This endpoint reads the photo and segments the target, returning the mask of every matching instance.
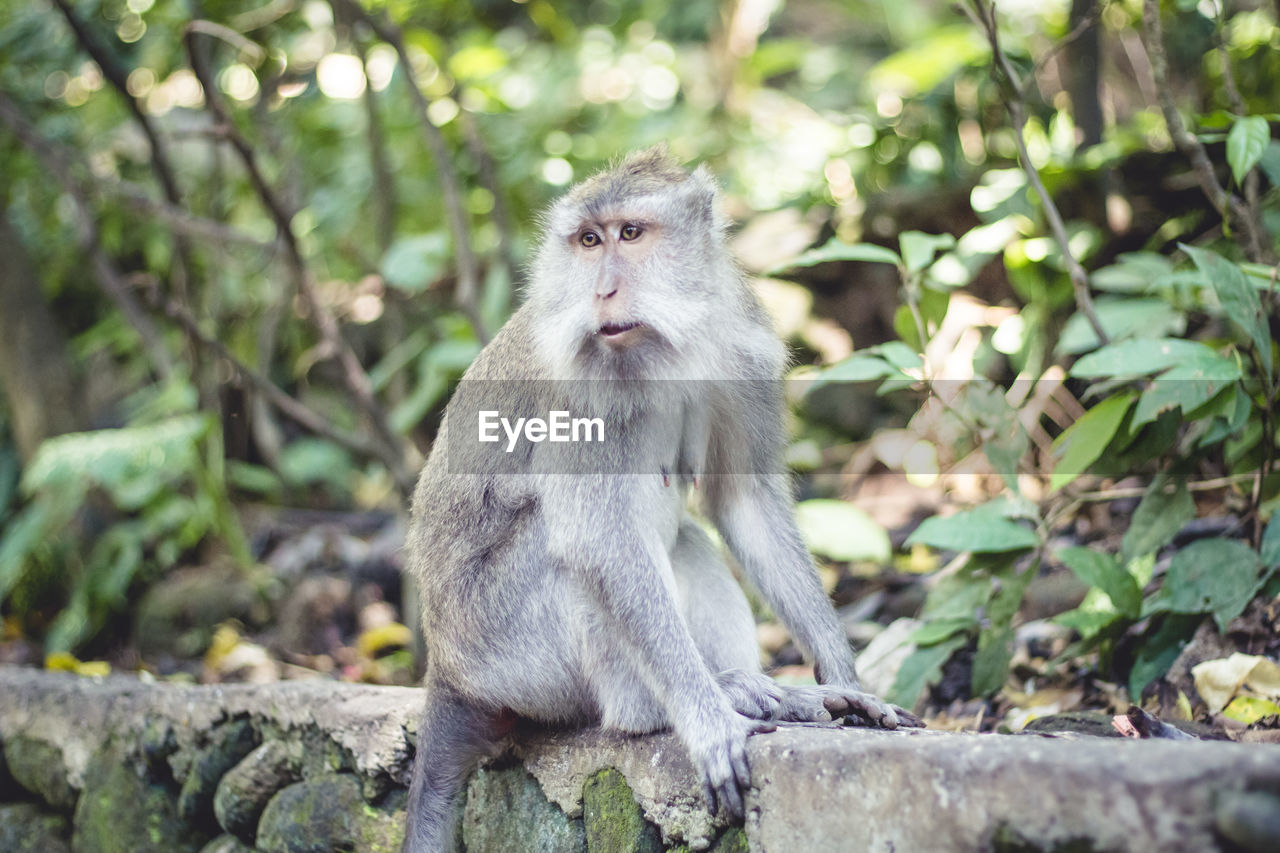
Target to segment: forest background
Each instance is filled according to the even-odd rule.
[[[582,3],[310,0],[0,0],[0,660],[99,674],[112,668],[207,681],[314,676],[411,683],[416,661],[397,570],[406,498],[454,382],[516,304],[541,209],[567,187],[625,152],[663,142],[681,163],[707,162],[722,183],[736,251],[796,356],[788,387],[801,526],[863,662],[872,686],[941,726],[989,728],[1080,708],[1121,711],[1133,700],[1169,718],[1274,729],[1280,708],[1280,526],[1277,509],[1276,238],[1280,231],[1280,145],[1272,139],[1280,65],[1280,3],[1134,0],[1053,2],[794,0],[596,0]],[[761,643],[781,678],[808,676],[786,634],[761,611]]]

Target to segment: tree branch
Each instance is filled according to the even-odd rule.
[[[428,112],[429,102],[413,77],[412,66],[400,30],[390,21],[376,18],[353,0],[334,0],[335,4],[340,5],[351,19],[363,22],[382,40],[395,49],[427,146],[435,160],[448,222],[454,244],[458,279],[455,296],[458,306],[468,317],[481,341],[486,342],[490,338],[479,313],[479,283],[478,264],[471,242],[468,218],[462,198],[460,181],[454,169],[447,144],[441,131],[431,120]]]
[[[1268,261],[1271,255],[1262,225],[1254,220],[1243,201],[1223,188],[1217,178],[1212,164],[1202,143],[1188,131],[1177,109],[1169,86],[1167,57],[1165,52],[1158,0],[1143,0],[1142,43],[1148,56],[1158,99],[1169,133],[1175,145],[1191,163],[1196,178],[1203,192],[1220,216],[1234,222],[1243,234],[1243,247],[1249,259],[1258,262]]]
[[[1031,160],[1025,141],[1026,116],[1024,99],[1026,88],[1000,45],[994,5],[989,5],[983,0],[971,0],[973,10],[965,9],[984,30],[992,50],[993,76],[1001,86],[1002,98],[1011,118],[1020,164],[1040,202],[1049,228],[1062,256],[1072,285],[1077,308],[1085,316],[1102,346],[1110,341],[1099,320],[1091,295],[1088,275],[1071,250],[1065,224],[1059,211]]]
[[[316,295],[309,270],[292,227],[293,214],[264,177],[253,148],[239,130],[217,91],[210,69],[196,48],[194,41],[199,30],[188,26],[184,38],[193,71],[204,89],[206,107],[224,129],[227,140],[243,165],[256,194],[276,226],[277,233],[284,246],[286,266],[295,289],[305,305],[326,349],[338,362],[343,382],[361,410],[370,420],[379,439],[400,460],[390,469],[398,485],[412,491],[412,478],[405,461],[409,444],[392,430],[385,412],[374,395],[370,380],[354,351],[344,337],[336,319]]]

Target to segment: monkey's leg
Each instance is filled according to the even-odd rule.
[[[709,538],[695,523],[686,518],[681,524],[672,556],[672,563],[682,615],[703,659],[738,713],[756,719],[768,720],[777,718],[782,691],[774,681],[761,672],[755,622],[745,595]]]
[[[457,798],[479,759],[492,750],[495,742],[509,731],[512,718],[475,708],[447,687],[429,685],[427,701],[418,731],[417,748],[410,788],[404,853],[451,853],[456,847],[454,828]]]

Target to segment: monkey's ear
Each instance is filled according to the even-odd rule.
[[[718,186],[709,168],[703,163],[692,172],[683,189],[689,206],[696,218],[715,228],[722,228],[726,225],[717,204]]]

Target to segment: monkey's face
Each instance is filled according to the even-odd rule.
[[[681,355],[689,356],[714,321],[724,279],[715,272],[722,239],[712,226],[710,210],[714,189],[691,179],[659,195],[574,203],[573,196],[552,210],[545,243],[531,284],[530,297],[542,307],[539,332],[549,345],[564,348],[557,367],[598,375],[669,373]]]

